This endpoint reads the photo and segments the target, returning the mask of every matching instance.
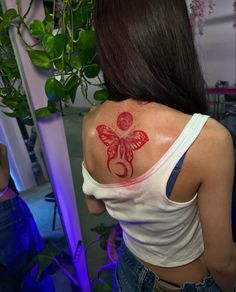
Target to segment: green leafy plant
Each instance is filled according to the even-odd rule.
[[[114,264],[111,262],[108,263],[98,268],[97,274],[96,278],[92,284],[93,292],[111,292],[112,290],[113,279],[114,273]],[[101,224],[91,229],[91,231],[95,231],[98,236],[97,240],[99,240],[100,246],[101,249],[107,251],[107,247],[108,239],[112,231],[116,225],[115,224],[109,225],[108,225]]]
[[[36,269],[35,273],[37,282],[43,276],[45,272],[55,273],[58,269],[76,286],[80,285],[75,278],[68,270],[66,265],[63,260],[62,254],[63,256],[63,250],[66,244],[64,236],[56,241],[51,242],[47,242],[44,249],[33,257],[33,258],[30,262],[25,268],[23,272],[26,273],[32,270],[32,269]],[[112,286],[114,270],[114,264],[110,262],[102,267],[99,267],[96,278],[92,284],[92,288],[93,292],[105,292],[112,291]],[[99,242],[102,250],[107,250],[107,241],[110,234],[115,225],[108,225],[101,224],[91,229],[91,231],[95,231],[98,236],[94,241],[90,242],[87,246],[83,247],[81,244],[81,241],[78,242],[77,249],[75,253],[74,258],[80,256],[81,248],[87,252],[88,248],[94,243]],[[70,258],[69,255],[66,257]]]
[[[82,96],[92,104],[93,104],[88,95],[88,88],[92,86],[96,88],[96,90],[93,97],[95,101],[104,102],[108,97],[108,93],[102,80],[99,77],[100,69],[96,61],[96,51],[95,34],[92,23],[92,18],[93,0],[67,0],[59,1],[53,0],[51,3],[52,7],[45,9],[45,20],[35,19],[28,24],[26,22],[27,16],[32,8],[32,3],[37,0],[31,0],[27,10],[23,15],[20,9],[20,0],[16,0],[16,9],[8,9],[2,16],[0,27],[0,32],[7,29],[11,26],[15,26],[17,30],[18,35],[24,44],[33,65],[42,70],[50,70],[54,74],[45,82],[45,93],[48,98],[48,103],[47,107],[36,110],[36,117],[46,117],[55,112],[61,109],[61,103],[74,103],[77,92],[80,92]],[[33,44],[27,43],[23,36],[22,30],[27,30],[36,43]],[[41,47],[41,49],[35,49],[36,45]],[[7,75],[10,74],[8,69]]]
[[[101,249],[106,250],[107,248],[107,241],[110,234],[115,225],[114,224],[112,225],[107,226],[103,224],[101,224],[93,228],[91,228],[91,231],[97,232],[96,233],[99,237],[99,241]]]
[[[39,281],[43,275],[48,273],[53,274],[59,270],[75,285],[78,286],[79,284],[73,275],[68,271],[68,267],[73,265],[70,255],[65,251],[66,242],[65,237],[61,237],[56,240],[49,240],[46,244],[43,250],[34,256],[27,266],[24,268],[23,273],[33,272],[36,277],[36,281]]]
[[[93,292],[112,292],[113,281],[114,271],[114,266],[113,264],[109,264],[100,268],[98,272],[97,277],[94,283],[93,288]]]
[[[29,125],[33,125],[33,123],[28,104],[23,88],[18,68],[13,51],[8,33],[8,29],[11,24],[14,20],[16,16],[14,9],[10,9],[3,14],[0,6],[0,82],[0,98],[1,96],[0,105],[3,108],[7,108],[11,109],[11,112],[2,110],[6,115],[11,117],[15,117],[21,120],[24,124]]]

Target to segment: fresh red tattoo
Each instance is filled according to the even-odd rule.
[[[117,123],[118,128],[124,131],[126,131],[132,126],[133,122],[133,116],[128,112],[124,112],[122,113],[118,116]]]
[[[107,157],[108,155],[107,164],[108,170],[113,173],[122,178],[131,177],[133,174],[133,167],[132,162],[134,158],[133,152],[139,149],[146,143],[149,141],[148,135],[144,131],[140,130],[135,130],[130,132],[125,136],[120,137],[113,129],[105,125],[100,125],[96,128],[99,137],[103,144],[107,145]],[[118,116],[117,121],[117,126],[120,130],[125,131],[129,130],[133,123],[133,116],[128,112],[123,112]],[[113,163],[121,168],[119,173],[112,171],[112,167]]]

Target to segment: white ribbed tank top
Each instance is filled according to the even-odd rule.
[[[95,181],[88,172],[82,162],[82,171],[84,180],[83,187],[84,194],[93,196],[104,201],[108,213],[114,218],[118,220],[123,230],[123,236],[125,243],[132,253],[142,260],[151,264],[163,267],[177,267],[191,262],[197,258],[203,253],[204,249],[201,226],[198,212],[197,199],[197,193],[191,201],[180,203],[172,201],[166,197],[166,186],[169,178],[175,166],[182,156],[189,148],[199,135],[209,116],[198,114],[194,114],[177,139],[162,157],[156,162],[152,168],[137,178],[131,179],[124,183],[106,184],[101,184]]]

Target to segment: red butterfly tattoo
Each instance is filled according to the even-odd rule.
[[[133,167],[132,162],[134,158],[133,152],[139,149],[146,143],[150,140],[147,135],[144,131],[139,130],[135,130],[131,132],[125,137],[120,137],[116,134],[114,130],[109,127],[105,125],[100,125],[96,127],[100,140],[107,146],[107,157],[108,155],[107,164],[108,170],[112,173],[110,165],[111,161],[115,159],[119,160],[115,163],[121,166],[123,170],[122,174],[114,173],[118,176],[123,178],[127,177],[129,172],[129,167],[131,170],[130,178],[133,174]],[[131,114],[127,112],[122,112],[119,116],[117,120],[117,126],[123,131],[127,131],[131,126],[133,122],[133,118]],[[125,160],[128,164],[128,167],[123,161]]]

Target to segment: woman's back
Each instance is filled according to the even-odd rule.
[[[83,135],[84,153],[84,184],[83,188],[89,210],[94,214],[100,214],[106,210],[119,220],[124,232],[124,243],[128,247],[120,251],[117,266],[117,282],[123,291],[140,291],[139,283],[148,284],[142,276],[147,270],[135,257],[141,258],[145,266],[149,267],[162,279],[177,284],[192,282],[199,286],[198,280],[202,280],[201,287],[206,287],[204,278],[209,272],[213,278],[208,279],[215,291],[219,291],[217,285],[224,291],[231,291],[235,277],[235,259],[230,220],[233,174],[233,150],[231,137],[227,131],[215,121],[204,116],[207,112],[207,104],[205,96],[205,85],[194,44],[193,37],[186,4],[184,0],[96,0],[94,10],[94,22],[97,58],[102,70],[109,100],[91,111],[85,118]],[[160,190],[160,184],[170,175],[171,166],[175,172],[175,165],[168,164],[169,158],[172,163],[174,157],[180,159],[177,166],[183,162],[179,175],[167,194],[165,188]],[[142,191],[148,198],[152,216],[160,221],[163,228],[156,223],[153,233],[147,231],[150,221],[147,205],[142,197]],[[162,252],[168,256],[168,249],[172,239],[172,250],[169,260],[161,264],[160,257],[160,242],[164,237],[167,244],[163,245]],[[171,221],[168,200],[173,202],[175,215]],[[142,250],[146,253],[153,251],[154,259],[145,261]],[[142,247],[137,254],[132,248],[132,236],[136,246]],[[127,196],[132,193],[134,204],[127,203]],[[143,186],[136,195],[135,189],[139,182]],[[171,257],[174,263],[179,256],[179,264],[171,267]],[[132,272],[141,267],[142,272],[135,276]],[[139,233],[138,217],[139,213],[142,220]],[[175,244],[174,239],[180,248],[173,254]],[[146,229],[150,242],[142,233]],[[182,211],[184,205],[188,206],[186,214]],[[146,228],[144,215],[148,215]],[[200,127],[192,128],[195,123]],[[152,195],[153,205],[151,200],[148,194]],[[190,232],[184,232],[189,226]],[[193,256],[189,245],[193,247]],[[133,263],[129,269],[131,257]],[[153,175],[152,169],[158,170]],[[184,139],[183,145],[178,143]],[[139,181],[144,177],[143,184]],[[171,239],[168,245],[168,235]],[[185,239],[187,255],[185,253]]]
[[[84,155],[86,167],[90,175],[95,181],[103,186],[108,187],[117,183],[121,185],[126,183],[138,181],[140,177],[149,172],[172,147],[179,138],[185,127],[190,123],[192,116],[180,112],[165,106],[154,103],[142,103],[130,99],[120,102],[108,102],[92,110],[85,119],[83,140],[84,146]],[[191,201],[195,196],[199,189],[202,182],[203,173],[207,172],[207,166],[206,162],[211,165],[210,159],[217,159],[216,157],[209,155],[212,146],[221,139],[220,136],[227,136],[225,129],[213,120],[208,120],[195,141],[189,147],[180,172],[169,197],[169,199],[175,202],[180,203]],[[176,284],[182,284],[187,281],[192,282],[196,282],[200,280],[208,274],[208,269],[205,263],[203,255],[185,265],[170,268],[151,264],[147,260],[144,264],[148,267],[162,278]],[[134,212],[134,206],[130,208],[130,213]],[[191,222],[186,222],[186,226],[190,223]],[[156,236],[158,242],[158,233]]]
[[[153,103],[143,103],[129,99],[122,102],[113,102],[109,101],[91,110],[89,114],[85,117],[83,144],[84,142],[84,155],[86,162],[86,167],[93,178],[100,183],[105,184],[110,184],[124,182],[138,177],[144,174],[156,164],[174,143],[190,120],[192,116],[159,104]],[[209,142],[209,135],[214,131],[214,127],[221,127],[214,121],[209,121],[199,137],[197,143],[194,143],[186,155],[181,172],[171,195],[171,199],[180,202],[190,201],[195,195],[200,183],[199,170],[198,168],[199,160],[203,159],[200,154]],[[112,144],[112,139],[117,137],[117,141],[130,136],[133,131],[143,131],[145,136],[138,149],[133,150],[132,169],[124,154],[121,158],[119,151],[119,147],[115,148],[117,158],[109,160],[109,169],[107,163],[109,159],[107,151]],[[132,125],[125,131],[121,129],[117,126],[117,121],[121,113],[128,113],[132,118]],[[101,138],[102,132],[99,133],[98,127],[103,125],[112,130],[106,137],[110,136],[111,141],[109,146],[105,145]],[[121,162],[128,167],[126,172],[124,167],[116,162]],[[132,136],[126,143],[129,147],[132,142]],[[124,114],[123,118],[127,120],[128,119]],[[117,142],[113,140],[113,145]]]

